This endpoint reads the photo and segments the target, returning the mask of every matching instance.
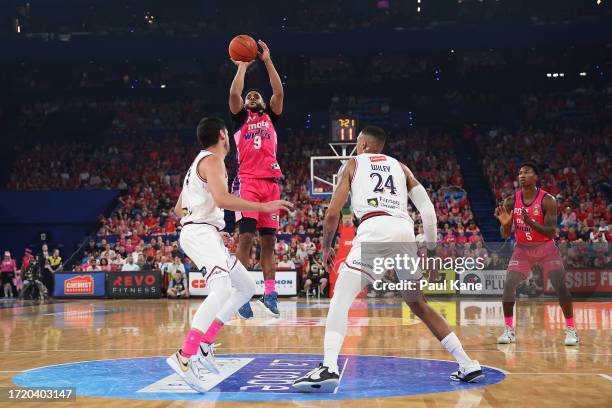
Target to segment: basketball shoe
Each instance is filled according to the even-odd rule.
[[[200,371],[202,368],[197,357],[193,356],[190,358],[183,357],[179,350],[165,360],[167,363],[173,370],[186,384],[199,393],[204,393],[207,391],[205,388],[200,376]]]
[[[498,337],[497,342],[499,344],[507,344],[514,343],[516,342],[516,338],[514,330],[512,327],[506,326],[504,332],[501,336]]]
[[[579,342],[579,338],[576,331],[574,327],[566,327],[565,332],[565,339],[564,344],[567,346],[577,346]]]
[[[220,344],[215,344],[201,343],[198,349],[197,356],[199,360],[203,367],[207,369],[211,372],[215,374],[220,374],[220,370],[215,361],[214,349],[220,346]]]
[[[279,317],[280,315],[277,304],[277,292],[273,291],[269,295],[265,295],[259,300],[259,304],[263,306],[265,311],[270,315],[274,317]]]
[[[325,366],[321,363],[319,366],[303,376],[294,381],[293,387],[303,392],[314,392],[323,393],[328,392],[330,393],[335,391],[339,384],[339,373],[336,371],[331,371],[330,368]]]
[[[458,381],[470,383],[477,382],[485,377],[484,376],[480,365],[477,360],[472,360],[472,363],[466,366],[460,366],[458,371],[454,372],[450,375],[450,379],[454,381]]]
[[[252,309],[249,302],[247,302],[238,310],[237,314],[240,319],[247,320],[253,318],[254,316]]]

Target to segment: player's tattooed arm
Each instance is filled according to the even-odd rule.
[[[557,218],[557,203],[555,198],[551,195],[547,194],[542,201],[544,212],[544,225],[537,223],[530,218],[529,217],[527,212],[524,208],[522,212],[524,222],[538,232],[551,238],[554,238],[556,234]]]
[[[496,208],[495,215],[501,224],[500,229],[500,233],[502,238],[506,239],[510,236],[512,232],[513,222],[512,214],[514,209],[514,202],[513,198],[509,197],[504,200],[502,204]]]
[[[337,178],[338,182],[329,205],[327,209],[323,223],[323,241],[322,245],[323,255],[323,263],[328,273],[333,264],[333,259],[334,255],[333,248],[333,243],[340,219],[341,215],[341,211],[349,196],[352,177],[355,167],[355,160],[351,159],[344,164],[339,170]]]
[[[261,48],[260,58],[265,65],[269,76],[270,83],[272,88],[273,94],[270,101],[270,107],[276,115],[281,115],[283,110],[284,92],[281,79],[273,63],[270,55],[270,51],[266,43],[262,40],[258,40],[258,44]]]

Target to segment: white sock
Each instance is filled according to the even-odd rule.
[[[329,367],[330,371],[338,373],[339,372],[337,363],[338,357],[345,335],[349,309],[356,296],[367,282],[363,281],[359,275],[349,271],[343,266],[339,272],[339,277],[336,283],[326,321],[326,328],[324,340],[324,360],[323,365]]]
[[[452,354],[460,366],[471,365],[472,361],[469,357],[464,350],[460,341],[453,331],[442,340],[441,339],[441,344],[446,348],[448,352]]]
[[[229,276],[225,275],[215,277],[207,282],[210,289],[209,294],[199,307],[194,316],[192,324],[192,328],[196,329],[205,334],[217,314],[219,313],[229,297],[231,292],[231,282]]]
[[[255,293],[256,287],[255,282],[252,276],[240,262],[236,258],[236,262],[229,274],[233,288],[229,297],[221,310],[217,315],[217,319],[224,323],[224,324],[231,320],[231,318],[236,311],[243,305],[249,301]]]

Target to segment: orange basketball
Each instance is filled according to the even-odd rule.
[[[231,59],[236,61],[240,61],[249,62],[253,60],[257,57],[258,53],[258,49],[256,41],[251,37],[247,35],[238,35],[232,39],[229,45],[229,54]]]

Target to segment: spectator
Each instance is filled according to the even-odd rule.
[[[56,273],[58,271],[62,268],[62,257],[60,256],[60,252],[57,248],[53,250],[53,254],[49,258],[49,263],[52,273]]]
[[[1,280],[4,292],[4,298],[13,298],[14,294],[12,289],[13,281],[16,275],[17,270],[17,266],[15,260],[13,260],[9,251],[5,251],[0,270],[2,276]]]
[[[107,258],[101,258],[99,268],[100,271],[106,272],[110,272],[111,270],[111,266],[109,263]]]
[[[136,264],[134,262],[134,258],[130,254],[127,258],[125,263],[120,270],[125,271],[139,271],[140,267]]]
[[[277,264],[277,268],[280,269],[284,269],[295,270],[295,265],[293,261],[289,259],[287,254],[283,254],[285,255],[282,255],[282,260]]]
[[[189,298],[188,284],[187,279],[184,274],[180,271],[176,271],[175,275],[170,280],[167,292],[168,297],[173,298]]]

